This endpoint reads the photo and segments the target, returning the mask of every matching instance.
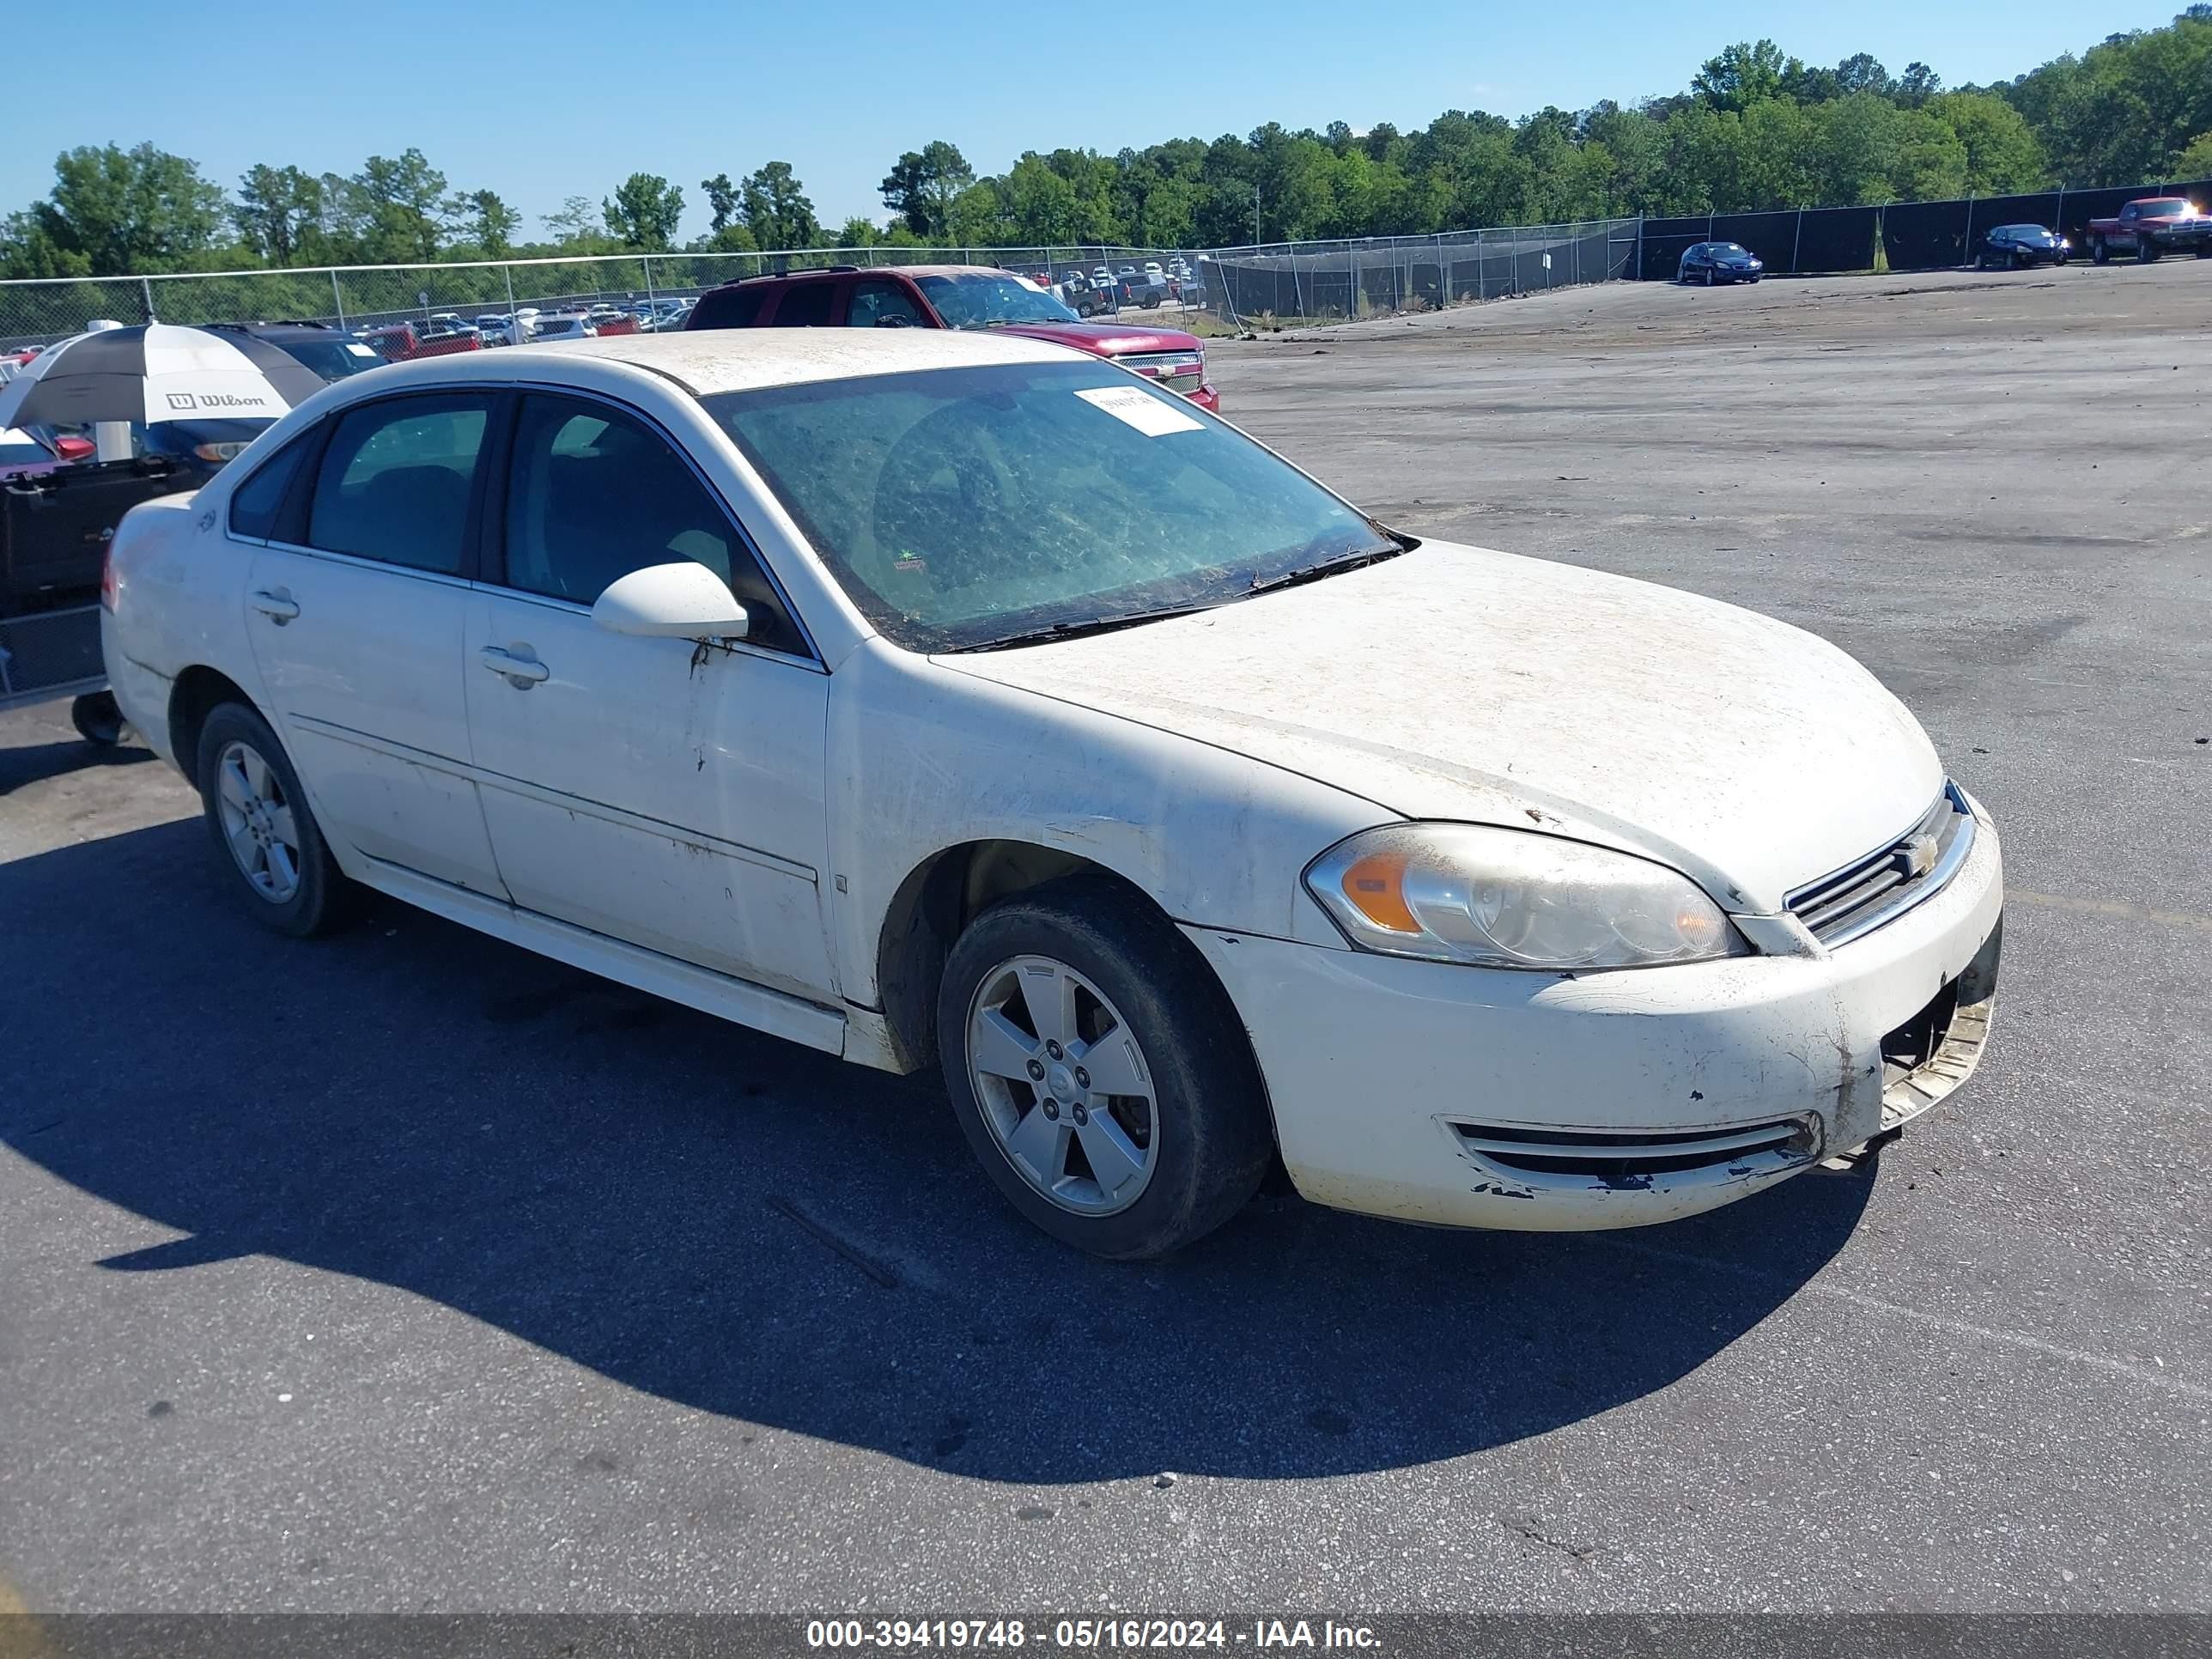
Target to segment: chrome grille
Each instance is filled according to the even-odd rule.
[[[1170,390],[1187,395],[1199,389],[1204,380],[1204,359],[1201,352],[1174,351],[1157,353],[1133,353],[1113,358],[1114,362],[1153,380]]]
[[[1833,947],[1871,932],[1942,889],[1963,861],[1973,839],[1974,818],[1955,786],[1948,782],[1942,795],[1920,820],[1899,838],[1861,859],[1786,896],[1785,907],[1821,942]]]

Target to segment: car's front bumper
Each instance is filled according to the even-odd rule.
[[[1186,927],[1221,977],[1249,1031],[1271,1099],[1283,1160],[1303,1195],[1335,1207],[1437,1224],[1534,1230],[1620,1228],[1680,1218],[1735,1200],[1908,1121],[1954,1091],[1978,1064],[1992,1011],[2002,896],[1999,838],[1980,812],[1972,853],[1946,886],[1893,921],[1837,950],[1571,976],[1481,969]],[[1885,1063],[1915,1030],[1931,1040],[1912,1065]]]

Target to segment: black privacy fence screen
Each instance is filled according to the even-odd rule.
[[[1626,218],[1450,233],[1284,244],[1212,251],[1201,256],[1200,270],[1207,305],[1228,320],[1332,320],[1502,297],[1628,277],[1636,271],[1638,221]]]
[[[1772,275],[1863,272],[1875,268],[1877,247],[1887,269],[1902,271],[1951,268],[1971,263],[1988,231],[2000,225],[2030,223],[2053,228],[2071,240],[2075,255],[2087,257],[2089,221],[2114,216],[2126,202],[2148,196],[2181,196],[2203,207],[2212,204],[2212,179],[2092,189],[2057,189],[2035,193],[1858,207],[1796,210],[1644,219],[1638,270],[1644,280],[1672,280],[1687,248],[1705,241],[1736,241],[1757,256]]]

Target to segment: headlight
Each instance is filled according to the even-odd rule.
[[[1561,971],[1680,963],[1744,953],[1748,948],[1712,899],[1680,873],[1641,858],[1553,836],[1472,824],[1430,823],[1383,827],[1355,835],[1322,855],[1306,872],[1307,886],[1355,946],[1376,952],[1502,968]]]

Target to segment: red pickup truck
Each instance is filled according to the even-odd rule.
[[[1218,396],[1206,380],[1202,343],[1182,330],[1087,321],[1036,284],[1003,270],[961,265],[915,265],[863,270],[850,266],[743,279],[702,294],[685,330],[756,326],[829,326],[991,329],[1050,341],[1109,359],[1218,413]]]
[[[2212,258],[2212,218],[2187,199],[2177,197],[2150,197],[2127,202],[2115,217],[2091,219],[2086,231],[2091,258],[2097,264],[2106,264],[2114,252],[2132,253],[2140,263],[2150,263],[2165,252],[2192,250],[2197,258]]]

